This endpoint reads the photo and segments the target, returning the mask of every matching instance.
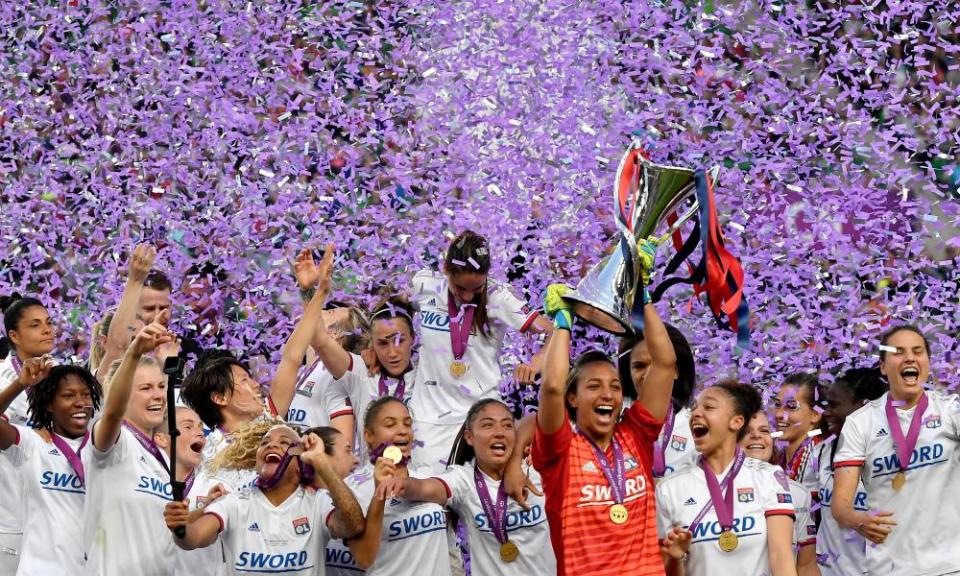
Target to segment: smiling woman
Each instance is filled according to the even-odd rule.
[[[21,500],[25,517],[31,520],[25,523],[18,574],[38,574],[65,575],[82,563],[82,525],[75,520],[83,515],[85,494],[84,473],[81,455],[89,449],[87,425],[100,404],[101,391],[99,382],[83,367],[66,365],[49,368],[37,374],[46,376],[29,389],[29,412],[35,428],[9,424],[0,418],[0,448],[3,452],[1,466],[7,465],[19,471]],[[50,535],[55,533],[57,537],[52,543]],[[0,409],[6,402],[0,398]]]
[[[889,392],[867,403],[845,419],[833,464],[835,470],[832,512],[840,528],[853,529],[874,544],[866,547],[866,569],[868,573],[899,573],[948,574],[960,570],[960,505],[955,498],[945,498],[960,482],[960,465],[957,458],[960,435],[960,403],[956,395],[927,388],[930,374],[930,347],[925,335],[915,326],[904,325],[893,328],[883,335],[879,343],[880,371],[889,383]],[[860,479],[866,493],[866,507],[854,501]]]

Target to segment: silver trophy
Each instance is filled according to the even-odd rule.
[[[573,291],[564,296],[577,316],[590,324],[610,333],[621,335],[632,331],[631,311],[637,298],[643,298],[637,247],[638,241],[650,236],[668,216],[682,207],[684,212],[657,241],[663,242],[699,211],[695,193],[695,170],[687,168],[654,164],[645,157],[639,144],[635,141],[624,155],[618,168],[614,190],[615,218],[619,232],[615,249],[592,268]]]

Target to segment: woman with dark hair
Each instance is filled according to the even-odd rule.
[[[780,441],[787,443],[786,449],[782,452],[780,464],[790,479],[800,482],[815,498],[818,491],[817,468],[813,460],[813,454],[822,437],[821,428],[822,409],[817,408],[822,402],[818,377],[810,373],[795,373],[786,376],[773,401],[777,430],[780,434]]]
[[[738,443],[747,435],[748,419],[762,409],[762,397],[753,387],[732,381],[725,381],[709,387],[700,393],[691,416],[691,430],[699,456],[695,464],[686,465],[657,486],[658,523],[664,540],[662,548],[668,573],[680,573],[695,576],[718,574],[793,576],[797,574],[792,545],[794,508],[787,478],[779,467],[746,456]]]
[[[78,366],[66,365],[51,367],[40,359],[32,359],[29,363],[44,363],[33,375],[30,366],[21,371],[19,378],[0,395],[0,409],[5,408],[13,394],[28,389],[28,412],[34,428],[10,424],[0,418],[0,449],[5,460],[0,466],[8,465],[17,471],[18,491],[25,519],[19,566],[15,573],[19,576],[63,575],[71,573],[83,562],[82,525],[76,521],[82,516],[85,496],[84,470],[80,456],[89,444],[87,426],[95,410],[99,409],[102,391],[99,382],[86,370]]]
[[[651,363],[638,394],[638,401],[624,412],[622,387],[616,366],[606,355],[593,353],[582,358],[570,369],[570,332],[573,325],[572,311],[562,297],[569,288],[553,284],[548,289],[544,310],[553,318],[555,331],[547,348],[532,454],[533,465],[542,476],[552,541],[560,574],[632,575],[662,574],[663,566],[658,547],[653,482],[653,447],[671,403],[671,390],[677,371],[676,356],[668,334],[645,290],[643,312]],[[643,266],[643,277],[648,280],[653,261],[651,256]]]
[[[363,533],[347,542],[357,564],[371,576],[417,576],[422,574],[449,576],[451,566],[448,555],[446,531],[447,517],[441,506],[435,503],[390,497],[386,492],[387,480],[391,478],[428,477],[432,474],[431,468],[409,465],[414,439],[412,419],[408,408],[400,399],[388,395],[377,399],[370,404],[364,416],[364,438],[370,454],[369,460],[350,477],[348,483],[365,512],[366,524]]]
[[[551,326],[536,311],[532,312],[503,285],[490,279],[491,261],[490,248],[485,238],[471,231],[465,231],[452,240],[446,251],[441,272],[421,271],[413,277],[413,298],[419,309],[421,348],[430,352],[421,355],[416,371],[414,391],[410,405],[416,417],[417,436],[425,443],[414,454],[415,462],[429,466],[438,473],[444,469],[455,437],[469,408],[479,399],[499,397],[499,385],[502,379],[499,361],[507,331],[551,333]],[[538,353],[528,365],[520,365],[515,374],[519,382],[532,382],[540,369],[541,357]]]
[[[960,572],[960,500],[950,497],[960,483],[960,466],[958,462],[958,442],[960,438],[960,402],[955,394],[925,389],[930,375],[930,349],[924,334],[915,326],[899,325],[885,333],[880,342],[880,370],[889,383],[889,391],[855,411],[846,418],[833,462],[834,484],[831,511],[841,529],[854,529],[872,544],[866,547],[866,572],[870,574],[908,574],[942,575]],[[865,511],[856,508],[855,496],[861,479],[866,493]]]
[[[660,435],[654,446],[654,456],[653,473],[655,478],[660,478],[672,473],[684,463],[695,459],[696,455],[689,430],[690,406],[696,383],[695,361],[692,350],[685,336],[673,325],[664,323],[677,359],[677,368],[671,396],[672,400]],[[621,383],[629,383],[624,388],[625,405],[628,398],[635,399],[643,384],[651,363],[650,354],[642,331],[621,337],[619,344],[618,370]]]
[[[817,537],[817,554],[820,571],[823,576],[861,576],[866,565],[865,555],[866,542],[863,536],[857,532],[841,529],[831,512],[834,487],[834,465],[837,448],[844,424],[848,416],[870,401],[875,400],[887,392],[888,388],[877,368],[858,368],[848,370],[838,377],[826,391],[823,416],[829,435],[828,439],[819,445],[815,458],[818,463],[819,496],[822,512]],[[854,510],[867,512],[867,494],[860,480],[853,501]]]
[[[52,362],[48,355],[53,351],[56,333],[53,323],[44,305],[37,299],[16,295],[0,298],[0,310],[3,314],[4,333],[0,339],[0,391],[6,390],[17,378],[25,362],[33,358],[45,357]],[[14,574],[18,564],[23,515],[12,472],[0,465],[0,574]],[[0,413],[0,417],[15,425],[27,426],[29,422],[27,396],[17,393],[6,409]]]
[[[550,541],[550,531],[546,516],[543,497],[533,494],[528,500],[526,509],[508,498],[502,484],[505,470],[515,449],[519,449],[514,419],[508,407],[497,399],[483,399],[474,404],[468,412],[463,428],[457,438],[451,457],[451,468],[431,479],[395,478],[384,483],[387,496],[399,495],[411,500],[431,502],[450,507],[457,515],[465,520],[471,560],[471,573],[480,576],[508,574],[524,575],[533,574],[549,575],[556,574],[556,559]],[[540,476],[532,470],[531,480],[535,488],[540,488]]]

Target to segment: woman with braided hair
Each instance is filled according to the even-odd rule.
[[[17,470],[16,478],[24,514],[30,521],[24,523],[20,562],[16,572],[17,576],[38,575],[65,575],[82,563],[82,525],[75,520],[82,516],[86,491],[81,453],[87,450],[89,435],[87,427],[94,413],[100,406],[102,391],[99,383],[90,372],[79,366],[66,365],[51,367],[42,359],[30,359],[21,370],[17,380],[0,395],[0,410],[8,405],[12,395],[29,386],[28,411],[33,428],[11,424],[0,418],[0,448],[5,465]]]

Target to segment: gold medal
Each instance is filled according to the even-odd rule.
[[[396,464],[400,463],[403,457],[401,449],[397,446],[391,445],[386,448],[383,453],[383,457],[390,460]]]
[[[724,530],[721,534],[718,540],[718,543],[721,550],[725,552],[732,552],[738,547],[738,538],[734,532],[730,530]]]
[[[519,549],[513,542],[508,540],[508,541],[501,544],[500,549],[500,556],[503,561],[509,563],[515,561],[519,554]]]
[[[894,490],[899,491],[904,487],[906,480],[905,473],[901,471],[896,473],[892,480],[892,486]]]
[[[458,378],[462,377],[466,373],[467,369],[466,364],[462,361],[458,360],[454,360],[450,365],[450,372],[453,377]]]
[[[628,510],[623,504],[614,504],[609,510],[609,515],[611,520],[614,524],[621,525],[626,523],[628,519]]]

